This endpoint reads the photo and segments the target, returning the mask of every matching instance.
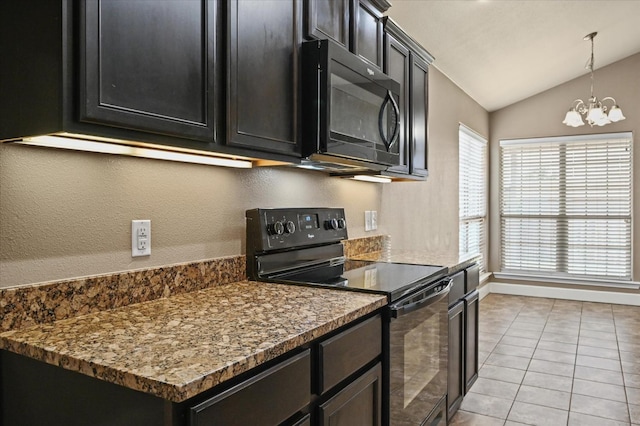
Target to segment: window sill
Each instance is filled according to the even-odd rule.
[[[637,290],[640,289],[640,282],[630,281],[618,281],[614,280],[606,281],[594,279],[588,279],[568,278],[540,275],[497,272],[493,272],[493,276],[497,279],[529,281],[541,282],[557,284],[579,285],[588,286],[603,287],[616,288],[633,289]]]

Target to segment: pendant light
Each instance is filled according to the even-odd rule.
[[[572,106],[566,114],[563,124],[573,127],[578,127],[585,124],[582,118],[584,116],[588,124],[593,127],[594,125],[601,126],[614,122],[617,122],[625,119],[622,111],[617,104],[614,98],[610,97],[606,97],[600,100],[594,95],[594,39],[598,32],[594,32],[585,36],[584,40],[591,41],[591,56],[585,68],[590,69],[591,81],[591,95],[587,102],[578,99],[574,101]],[[613,102],[610,108],[603,104],[606,100]]]

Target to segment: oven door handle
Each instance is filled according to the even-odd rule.
[[[453,281],[454,280],[449,279],[444,280],[448,281],[447,285],[439,291],[417,301],[413,301],[407,304],[408,301],[402,302],[390,305],[391,315],[394,318],[398,318],[414,311],[431,305],[443,299],[450,291]],[[425,293],[427,290],[423,290]]]

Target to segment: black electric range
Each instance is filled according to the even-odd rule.
[[[382,425],[446,425],[446,411],[448,348],[448,295],[451,285],[446,267],[353,260],[346,259],[341,241],[347,238],[347,223],[343,208],[288,208],[284,209],[253,209],[246,212],[246,233],[247,275],[250,280],[326,287],[357,292],[371,292],[386,295],[389,303],[384,312],[382,369],[383,373]]]
[[[343,209],[329,208],[302,208],[298,209],[256,209],[247,211],[247,271],[249,279],[255,280],[331,287],[354,291],[378,293],[387,295],[389,302],[393,302],[409,294],[422,289],[445,275],[447,271],[446,267],[356,260],[346,259],[340,241],[347,238],[347,225]]]

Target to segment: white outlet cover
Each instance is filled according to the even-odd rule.
[[[151,255],[151,227],[150,220],[132,220],[131,233],[131,247],[132,257],[147,256]]]

